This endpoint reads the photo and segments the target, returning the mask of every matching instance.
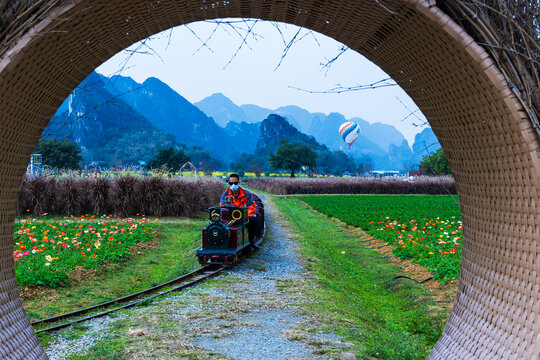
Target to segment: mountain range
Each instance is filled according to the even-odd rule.
[[[198,154],[205,152],[227,164],[244,154],[254,154],[265,157],[271,148],[284,139],[293,140],[313,146],[323,156],[335,157],[337,153],[356,159],[370,157],[375,169],[402,170],[404,166],[418,163],[428,146],[430,154],[438,149],[438,141],[429,127],[416,136],[412,149],[399,131],[391,125],[380,123],[370,123],[360,118],[346,119],[341,113],[313,113],[294,105],[284,106],[273,110],[249,104],[238,106],[222,94],[214,94],[194,104],[190,102],[158,78],[149,78],[141,84],[129,77],[119,76],[107,77],[93,72],[72,93],[63,103],[44,132],[44,138],[66,138],[76,142],[83,148],[84,163],[101,162],[109,164],[135,164],[147,160],[160,148],[171,146],[196,148]],[[339,136],[337,130],[344,121],[354,121],[361,127],[361,135],[349,150]]]
[[[358,117],[347,119],[340,113],[334,112],[327,115],[323,113],[312,113],[300,107],[293,105],[283,106],[273,110],[251,104],[237,106],[223,94],[217,93],[193,104],[196,106],[222,126],[229,126],[232,121],[256,124],[267,118],[271,114],[276,114],[282,116],[292,125],[300,131],[315,138],[319,142],[327,146],[331,150],[341,150],[356,159],[368,155],[373,161],[374,169],[394,169],[399,170],[419,163],[423,156],[435,152],[440,146],[431,128],[424,129],[421,133],[417,134],[412,149],[401,132],[391,125],[378,122],[372,123]],[[348,121],[352,121],[358,124],[361,130],[359,137],[350,149],[343,141],[337,131],[342,123]],[[427,152],[425,146],[426,142],[432,145]]]

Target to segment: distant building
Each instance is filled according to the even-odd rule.
[[[408,176],[419,176],[423,175],[423,170],[422,166],[418,166],[418,169],[413,168],[409,170],[408,171]]]
[[[401,175],[400,171],[384,170],[377,170],[375,171],[370,171],[368,172],[369,176],[378,177],[397,177]]]
[[[31,177],[41,175],[42,171],[42,154],[35,154],[35,153],[31,155],[30,163],[29,163],[27,168],[26,175]]]

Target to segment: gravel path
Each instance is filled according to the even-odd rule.
[[[297,253],[296,245],[286,223],[268,197],[260,196],[265,204],[267,232],[262,248],[226,274],[187,291],[161,299],[146,307],[126,312],[127,316],[102,320],[95,328],[99,331],[92,331],[94,324],[90,325],[89,334],[73,340],[66,340],[62,335],[46,350],[52,359],[64,359],[68,353],[64,350],[74,346],[80,349],[94,344],[104,331],[109,331],[108,337],[121,338],[127,359],[229,359],[256,360],[271,359],[275,360],[296,359],[354,359],[356,355],[352,351],[352,344],[345,343],[335,335],[322,333],[318,330],[319,324],[301,309],[306,300],[301,289],[306,289],[309,285]]]
[[[305,321],[301,316],[295,314],[295,306],[289,306],[293,297],[281,294],[278,301],[282,302],[283,306],[276,306],[267,302],[273,302],[278,292],[278,282],[285,280],[304,280],[295,245],[291,240],[291,236],[282,225],[284,219],[278,219],[275,207],[264,197],[267,227],[267,240],[260,251],[244,261],[232,271],[239,286],[245,285],[243,296],[251,299],[256,305],[250,306],[249,312],[238,316],[238,322],[250,322],[251,326],[241,327],[229,336],[216,338],[211,334],[206,334],[196,339],[195,344],[204,348],[208,351],[220,353],[236,359],[254,360],[265,359],[301,359],[314,358],[312,351],[304,342],[291,340],[289,336],[295,332],[295,325]],[[228,296],[225,292],[214,296]]]

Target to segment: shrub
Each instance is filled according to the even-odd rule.
[[[188,216],[199,213],[208,207],[217,204],[220,196],[224,189],[221,180],[210,178],[151,178],[125,176],[115,179],[100,178],[96,179],[68,177],[64,178],[42,177],[24,178],[19,197],[18,214],[40,215],[44,213],[79,215],[90,213],[112,213],[120,217],[134,216],[138,214],[152,216]]]
[[[452,176],[443,176],[431,177],[423,176],[412,178],[336,178],[263,178],[249,179],[248,184],[254,188],[276,194],[288,195],[293,194],[456,194],[455,182]]]

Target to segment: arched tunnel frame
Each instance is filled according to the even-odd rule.
[[[0,265],[0,359],[42,359],[46,357],[22,308],[16,284],[13,262],[13,229],[19,189],[28,161],[44,128],[62,102],[89,73],[118,52],[136,42],[166,29],[200,20],[232,17],[251,18],[284,22],[308,28],[331,37],[363,55],[383,69],[408,93],[429,121],[446,154],[456,181],[463,218],[463,258],[459,288],[454,308],[442,335],[428,359],[540,359],[540,141],[532,123],[508,84],[486,52],[430,0],[240,0],[218,1],[196,0],[53,0],[43,2],[49,9],[13,41],[0,59]]]

